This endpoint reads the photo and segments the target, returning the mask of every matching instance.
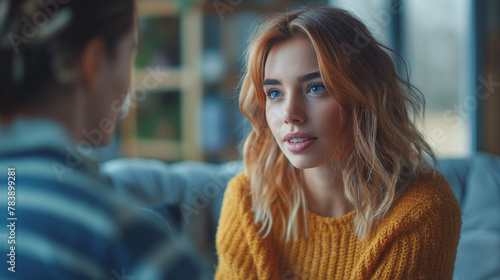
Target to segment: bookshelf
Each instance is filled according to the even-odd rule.
[[[200,67],[203,44],[203,10],[202,1],[192,1],[187,5],[180,1],[143,0],[136,3],[141,24],[141,49],[138,54],[135,65],[132,70],[131,100],[128,114],[121,122],[121,134],[123,155],[127,157],[141,157],[161,159],[167,161],[192,160],[204,160],[200,140],[200,122],[199,109],[201,105],[203,94],[203,85]]]

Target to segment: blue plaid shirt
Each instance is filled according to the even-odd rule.
[[[136,207],[134,201],[118,198],[109,185],[98,175],[98,164],[85,157],[91,147],[85,143],[73,143],[59,124],[47,120],[23,118],[15,120],[9,127],[0,126],[0,212],[4,225],[0,227],[0,279],[104,279],[109,280],[208,279],[207,268],[196,255],[193,246],[169,227],[169,221],[150,215]]]

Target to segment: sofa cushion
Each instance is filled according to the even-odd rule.
[[[462,225],[455,266],[455,279],[500,279],[500,157],[480,153],[467,159],[455,160],[440,160],[440,169],[450,183],[460,204],[462,212]]]

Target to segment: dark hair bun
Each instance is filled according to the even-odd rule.
[[[0,67],[0,114],[9,114],[24,107],[29,106],[47,98],[55,92],[64,91],[62,86],[67,86],[68,66],[77,60],[82,50],[91,39],[99,37],[105,41],[109,55],[114,52],[116,44],[130,29],[133,24],[134,6],[134,0],[0,0]]]

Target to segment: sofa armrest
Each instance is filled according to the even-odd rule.
[[[441,171],[448,180],[460,204],[462,212],[462,225],[455,266],[455,279],[500,279],[500,157],[483,153],[479,153],[466,159],[452,159],[440,160]]]
[[[201,254],[210,262],[215,265],[217,261],[215,251],[215,234],[225,189],[230,179],[243,170],[243,164],[239,161],[229,162],[221,164],[214,164],[202,162],[187,161],[172,163],[167,163],[158,160],[130,158],[121,158],[102,163],[100,167],[102,175],[108,179],[120,196],[137,201],[143,207],[168,221],[173,221],[178,230],[191,239]]]

